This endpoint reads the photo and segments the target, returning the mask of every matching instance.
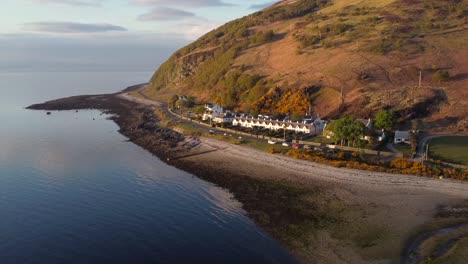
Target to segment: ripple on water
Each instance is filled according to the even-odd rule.
[[[0,129],[0,263],[95,263],[249,263],[290,263],[295,262],[285,250],[252,223],[239,203],[225,190],[165,164],[118,134],[116,125],[95,111],[65,112],[55,112],[49,117],[45,113],[23,110],[24,105],[16,105],[6,114],[0,113],[0,123],[9,125]],[[43,75],[25,78],[15,75],[0,78],[0,89],[14,82],[21,92],[14,96],[15,90],[8,89],[9,104],[16,101],[11,98],[23,98],[25,94],[34,94],[38,83],[48,83]],[[42,87],[41,95],[51,91],[47,98],[63,97],[63,87]],[[71,80],[82,80],[85,73],[81,73],[65,82],[72,86],[80,84]],[[124,81],[125,74],[111,74],[108,79]],[[43,97],[27,99],[32,103],[43,101]],[[85,77],[102,79],[103,73],[99,75],[91,74]],[[51,73],[50,79],[62,77]],[[0,107],[5,106],[2,101],[4,97],[0,97]]]

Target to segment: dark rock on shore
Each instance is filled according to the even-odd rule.
[[[184,139],[184,136],[172,130],[160,126],[159,119],[151,108],[140,105],[123,99],[114,94],[108,95],[90,95],[76,96],[49,101],[44,103],[31,105],[26,109],[39,110],[66,110],[97,109],[113,116],[109,118],[117,123],[120,128],[119,132],[130,139],[130,141],[146,149],[163,160],[175,156],[178,151],[178,143]]]

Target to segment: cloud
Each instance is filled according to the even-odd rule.
[[[32,0],[32,1],[40,3],[44,3],[61,4],[79,6],[95,6],[93,7],[101,6],[101,3],[105,0]]]
[[[262,4],[258,4],[252,5],[248,8],[258,10],[264,9],[273,5],[278,2],[276,1],[272,1],[274,2],[269,2]]]
[[[148,12],[143,14],[138,17],[138,20],[143,21],[157,21],[180,20],[188,18],[193,18],[196,16],[194,13],[178,9],[165,7],[157,7]]]
[[[27,23],[23,24],[23,29],[27,31],[35,32],[58,33],[96,33],[100,32],[121,31],[127,31],[127,29],[123,27],[110,24],[87,24],[83,23],[63,22],[34,22],[32,23]]]
[[[227,3],[221,0],[132,0],[133,3],[141,5],[153,5],[151,6],[160,5],[164,5],[181,7],[202,7],[223,6],[231,6],[234,4]]]

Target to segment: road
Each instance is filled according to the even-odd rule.
[[[170,111],[168,109],[167,104],[162,102],[156,101],[150,98],[141,92],[147,87],[142,85],[137,91],[142,98],[132,96],[131,94],[127,92],[118,94],[119,97],[129,101],[137,102],[137,103],[149,106],[156,107],[160,108],[166,115],[177,122],[187,124],[192,126],[203,131],[208,132],[212,130],[217,134],[223,134],[237,136],[235,132],[230,133],[219,130],[210,127],[199,123],[195,121],[190,121],[180,118]],[[248,140],[262,142],[266,142],[268,139],[258,138],[254,136],[238,135],[241,137]]]

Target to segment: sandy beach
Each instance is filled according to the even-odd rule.
[[[399,263],[398,257],[407,241],[422,227],[431,223],[440,223],[448,220],[437,217],[441,210],[459,206],[468,207],[468,184],[464,182],[441,180],[415,176],[361,171],[334,167],[291,158],[280,155],[267,154],[258,150],[202,137],[198,148],[192,150],[192,155],[177,162],[185,162],[214,171],[228,171],[232,174],[272,180],[279,180],[306,188],[318,188],[322,191],[318,199],[323,199],[325,209],[328,206],[325,201],[335,200],[343,203],[342,213],[348,223],[340,227],[346,230],[348,238],[355,236],[377,235],[372,246],[361,248],[353,246],[349,240],[337,240],[333,231],[322,229],[314,246],[307,250],[299,250],[300,259],[310,260],[319,257],[319,261],[310,263]],[[331,211],[337,209],[329,207]],[[454,220],[461,220],[454,216]],[[378,232],[383,235],[372,234]],[[372,259],[377,257],[382,259]]]

